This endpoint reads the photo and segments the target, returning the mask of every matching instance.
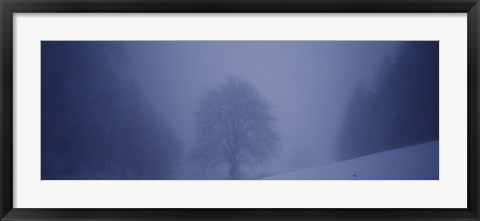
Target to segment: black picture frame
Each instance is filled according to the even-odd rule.
[[[1,77],[0,160],[0,198],[0,214],[1,220],[137,220],[145,219],[166,220],[330,220],[368,220],[372,219],[393,220],[479,220],[479,147],[478,127],[479,61],[479,45],[480,5],[478,0],[320,0],[127,0],[18,0],[0,0],[1,16],[1,57],[0,61]],[[180,12],[211,13],[224,12],[233,13],[257,12],[274,13],[284,12],[349,13],[400,13],[423,12],[430,13],[439,12],[446,13],[463,12],[468,14],[468,188],[468,208],[464,209],[18,209],[13,207],[13,116],[13,13],[85,13],[118,13],[122,12],[143,13],[159,12],[164,13]]]

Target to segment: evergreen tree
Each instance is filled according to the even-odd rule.
[[[391,60],[387,59],[380,70],[370,95],[366,96],[363,90],[355,92],[346,112],[343,128],[339,137],[338,155],[339,159],[347,159],[399,147],[417,144],[434,140],[438,140],[439,134],[439,71],[438,42],[408,42],[403,44],[397,56]]]

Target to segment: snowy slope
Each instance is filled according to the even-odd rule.
[[[426,143],[382,152],[366,156],[327,165],[310,168],[282,174],[274,176],[263,178],[269,180],[433,180],[439,179],[439,163],[438,159],[439,155],[439,141],[434,141]]]

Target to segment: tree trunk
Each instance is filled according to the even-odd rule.
[[[238,165],[235,163],[231,163],[230,165],[229,174],[231,179],[234,180],[238,179]]]

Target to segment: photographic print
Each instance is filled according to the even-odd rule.
[[[41,180],[439,180],[439,41],[41,41]]]

